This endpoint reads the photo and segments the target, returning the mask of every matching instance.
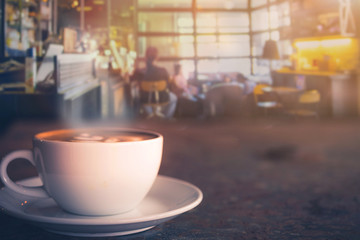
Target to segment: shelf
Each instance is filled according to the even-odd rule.
[[[22,0],[21,3],[22,6],[25,7],[37,7],[38,5],[38,4],[32,1],[30,1]],[[19,6],[19,2],[21,1],[11,0],[7,0],[6,3],[8,4],[12,4],[18,6]]]
[[[15,25],[11,24],[12,25],[8,24],[7,27],[10,28],[18,30],[20,30],[21,26],[18,24]]]
[[[23,26],[22,29],[31,30],[35,30],[38,28],[36,27],[31,27]]]
[[[27,26],[16,24],[15,25],[13,24],[11,25],[7,25],[8,28],[16,29],[16,30],[20,31],[20,29],[32,30],[36,30],[38,28],[35,26],[31,26],[33,27]]]

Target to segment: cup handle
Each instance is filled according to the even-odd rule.
[[[16,159],[21,158],[27,159],[33,166],[35,166],[35,162],[34,160],[32,151],[28,150],[19,150],[12,152],[5,156],[2,161],[0,165],[0,176],[3,183],[10,189],[15,192],[25,195],[42,198],[46,197],[50,197],[49,196],[45,190],[41,187],[28,187],[17,184],[10,179],[7,172],[7,168],[10,162],[11,162]]]

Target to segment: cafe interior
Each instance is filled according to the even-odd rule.
[[[33,134],[51,129],[101,126],[155,130],[164,136],[163,159],[159,174],[178,178],[193,183],[201,189],[204,196],[201,204],[191,211],[144,232],[129,236],[135,239],[360,239],[360,193],[358,185],[360,181],[360,0],[94,0],[0,0],[0,157],[16,149],[30,148]],[[48,232],[16,217],[0,212],[0,239],[41,239],[63,239],[58,235]],[[16,181],[34,175],[35,171],[28,163],[20,161],[8,170]]]

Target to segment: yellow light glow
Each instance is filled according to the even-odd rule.
[[[111,62],[112,68],[113,69],[118,69],[119,67],[117,63],[113,61]]]
[[[104,51],[104,53],[106,56],[110,56],[111,54],[111,50],[107,49]]]
[[[78,6],[79,6],[79,2],[76,0],[72,2],[71,6],[74,8]]]
[[[84,6],[83,9],[86,13],[86,11],[91,11],[93,8],[90,6]],[[77,7],[77,11],[81,11],[81,7]]]
[[[94,0],[93,3],[93,4],[98,5],[104,5],[104,3],[105,5],[104,0]]]
[[[110,40],[110,46],[112,47],[116,47],[116,42],[114,40]]]
[[[322,47],[334,47],[350,45],[352,41],[353,40],[349,38],[345,38],[343,39],[326,39],[318,41],[310,41],[296,42],[295,45],[297,48],[302,49],[312,49]]]
[[[327,37],[296,39],[293,45],[297,50],[294,58],[296,61],[296,65],[298,70],[327,71],[335,72],[336,71],[348,71],[356,69],[358,65],[358,60],[359,52],[358,43],[356,38],[337,36],[338,37],[329,36]]]
[[[320,41],[305,41],[303,42],[296,42],[295,45],[297,48],[302,49],[306,49],[317,48],[321,46]]]
[[[351,44],[351,41],[353,41],[349,38],[346,38],[342,39],[332,39],[322,40],[321,42],[321,46],[324,47],[328,47],[343,46]]]

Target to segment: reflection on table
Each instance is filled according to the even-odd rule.
[[[266,86],[268,87],[264,87],[263,90],[265,92],[274,92],[278,94],[289,94],[298,93],[302,91],[302,90],[295,88],[291,87],[279,86]]]
[[[272,93],[276,94],[278,98],[280,103],[282,104],[285,109],[293,108],[297,103],[300,95],[303,91],[303,90],[297,88],[282,86],[267,86],[261,89],[266,93]]]

